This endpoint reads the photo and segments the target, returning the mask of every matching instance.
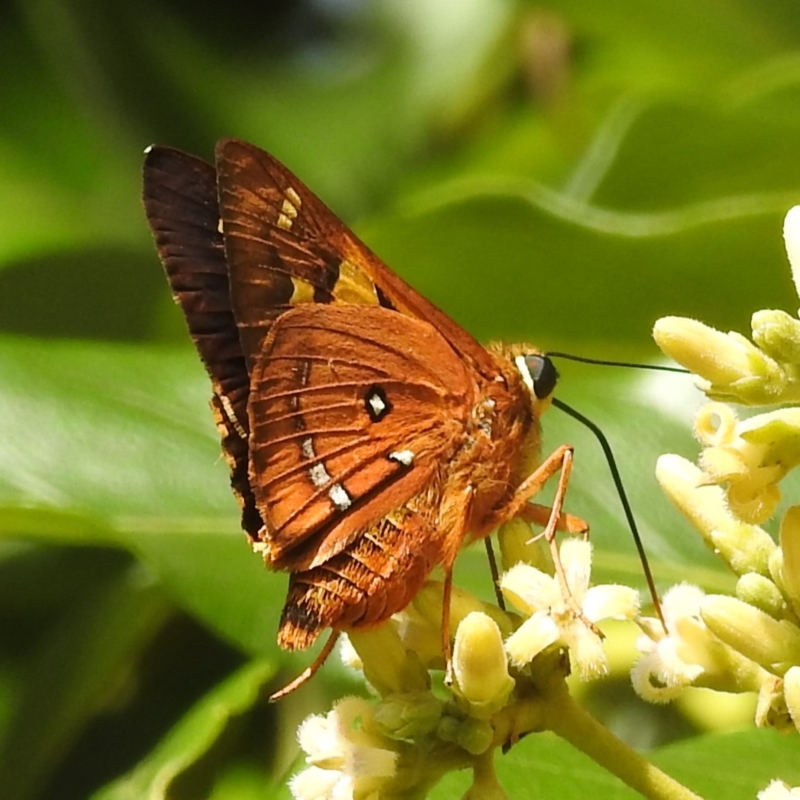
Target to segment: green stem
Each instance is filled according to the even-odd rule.
[[[548,697],[539,710],[543,715],[543,727],[552,731],[586,754],[595,761],[645,797],[657,800],[702,800],[699,796],[657,768],[641,755],[615,736],[579,705],[573,699],[565,687]]]

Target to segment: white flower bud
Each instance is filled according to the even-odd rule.
[[[762,611],[735,598],[719,595],[709,595],[704,600],[701,607],[702,618],[713,633],[731,647],[777,675],[782,675],[791,665],[800,663],[800,628],[785,620],[777,621]]]
[[[496,623],[488,616],[480,612],[472,612],[463,619],[457,630],[453,652],[453,669],[457,690],[468,704],[471,713],[486,719],[505,704],[515,684],[508,671],[508,665],[501,632]]]

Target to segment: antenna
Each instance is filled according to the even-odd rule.
[[[690,374],[690,371],[684,368],[666,365],[645,364],[589,358],[556,351],[549,351],[545,354],[551,358],[560,358],[577,362],[598,365],[657,371],[663,371],[684,374]]]
[[[633,538],[657,615],[666,631],[667,629],[656,589],[655,583],[633,513],[609,442],[605,435],[596,424],[567,404],[553,396],[552,404],[586,426],[596,437],[604,453]],[[664,365],[650,365],[589,358],[558,352],[547,352],[549,358],[560,358],[589,364],[661,371],[686,374],[690,371],[683,368]]]

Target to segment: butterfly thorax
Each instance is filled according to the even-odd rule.
[[[475,388],[475,400],[467,425],[463,445],[450,464],[448,484],[468,483],[471,493],[471,508],[469,528],[473,538],[488,535],[485,521],[493,516],[492,512],[514,493],[517,485],[531,461],[537,459],[540,439],[538,419],[535,414],[533,398],[512,358],[503,351],[492,352],[496,366],[496,374],[491,378],[478,381]]]

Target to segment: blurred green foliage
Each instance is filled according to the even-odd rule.
[[[153,141],[209,156],[216,138],[237,135],[270,150],[315,189],[392,267],[481,338],[521,339],[588,355],[644,360],[657,357],[648,332],[659,314],[685,314],[747,333],[750,312],[766,307],[797,309],[780,236],[783,213],[800,199],[800,27],[794,0],[617,1],[395,0],[191,3],[178,0],[19,0],[0,9],[0,460],[0,769],[3,800],[286,797],[282,781],[292,761],[295,722],[350,682],[333,663],[306,689],[273,708],[262,703],[284,660],[273,641],[286,578],[266,573],[243,541],[207,405],[208,385],[167,289],[139,206],[141,152]],[[615,447],[660,582],[688,578],[717,589],[731,581],[661,497],[650,475],[659,452],[694,453],[687,422],[697,397],[681,378],[646,378],[566,364],[560,396],[600,423]],[[653,756],[701,792],[722,775],[725,798],[751,797],[773,774],[800,783],[784,741],[753,731],[734,737],[693,738]],[[555,413],[546,422],[545,448],[572,439],[579,457],[569,508],[592,522],[601,576],[639,582],[639,570],[597,444]],[[593,771],[558,742],[531,737],[500,762],[501,778],[512,797],[542,796],[555,779],[559,796],[623,797],[614,781]],[[696,730],[673,714],[657,716],[624,696],[625,728],[636,743],[658,743]],[[487,594],[490,582],[476,550],[459,562],[458,581]],[[454,797],[464,776],[453,776],[434,796]]]

